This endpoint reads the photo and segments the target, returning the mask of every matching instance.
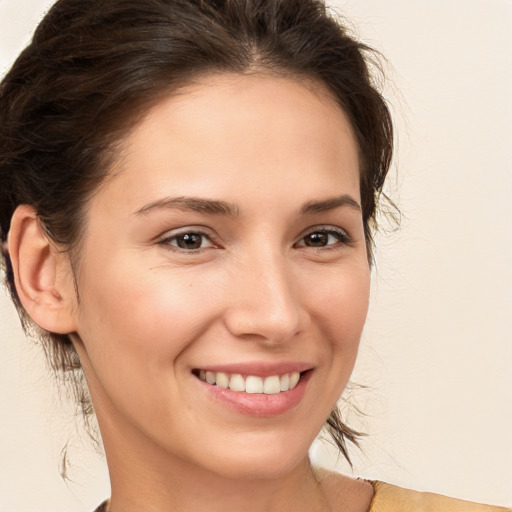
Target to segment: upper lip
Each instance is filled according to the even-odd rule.
[[[302,372],[313,369],[313,365],[310,363],[291,361],[285,362],[247,362],[212,365],[198,366],[193,370],[202,370],[216,373],[219,372],[229,374],[239,374],[247,376],[251,375],[256,376],[265,377],[279,375],[283,375],[294,372]]]

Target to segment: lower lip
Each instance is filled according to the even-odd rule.
[[[288,391],[282,392],[275,394],[267,394],[238,392],[212,385],[195,377],[197,381],[209,395],[210,397],[228,407],[246,415],[261,417],[274,417],[285,413],[296,407],[303,398],[307,384],[311,376],[312,371],[308,371],[303,373],[296,387]]]

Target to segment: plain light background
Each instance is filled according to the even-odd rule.
[[[512,231],[511,226],[512,168],[512,2],[508,0],[340,0],[333,3],[348,18],[361,38],[388,58],[386,94],[394,111],[398,137],[390,191],[403,212],[402,231],[377,237],[377,266],[373,274],[373,300],[353,380],[368,387],[351,391],[353,403],[367,413],[363,418],[347,408],[351,425],[365,429],[369,436],[362,441],[363,454],[354,449],[355,474],[481,502],[512,505]],[[110,493],[104,461],[95,455],[87,440],[78,434],[71,406],[62,405],[39,349],[25,340],[13,308],[4,292],[0,292],[1,355],[0,362],[0,512],[88,512]],[[0,74],[4,73],[27,41],[50,0],[0,0]],[[348,465],[323,443],[314,443],[311,457],[320,463],[350,473]],[[58,474],[60,450],[69,439],[73,483],[65,485]]]

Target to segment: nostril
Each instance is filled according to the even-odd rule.
[[[240,307],[229,311],[225,316],[225,324],[229,332],[238,338],[249,341],[258,341],[268,345],[276,345],[284,343],[296,338],[302,330],[304,324],[301,313],[295,308],[287,310],[275,310],[268,312],[248,307],[244,308]]]

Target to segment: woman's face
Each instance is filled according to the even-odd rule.
[[[282,474],[300,462],[340,396],[353,369],[368,302],[369,272],[360,204],[358,153],[355,138],[345,116],[321,86],[261,75],[207,77],[157,105],[130,134],[112,175],[91,200],[77,278],[80,298],[76,308],[77,344],[108,450],[111,434],[125,439],[134,450],[149,444],[167,456],[220,474],[239,477]]]

